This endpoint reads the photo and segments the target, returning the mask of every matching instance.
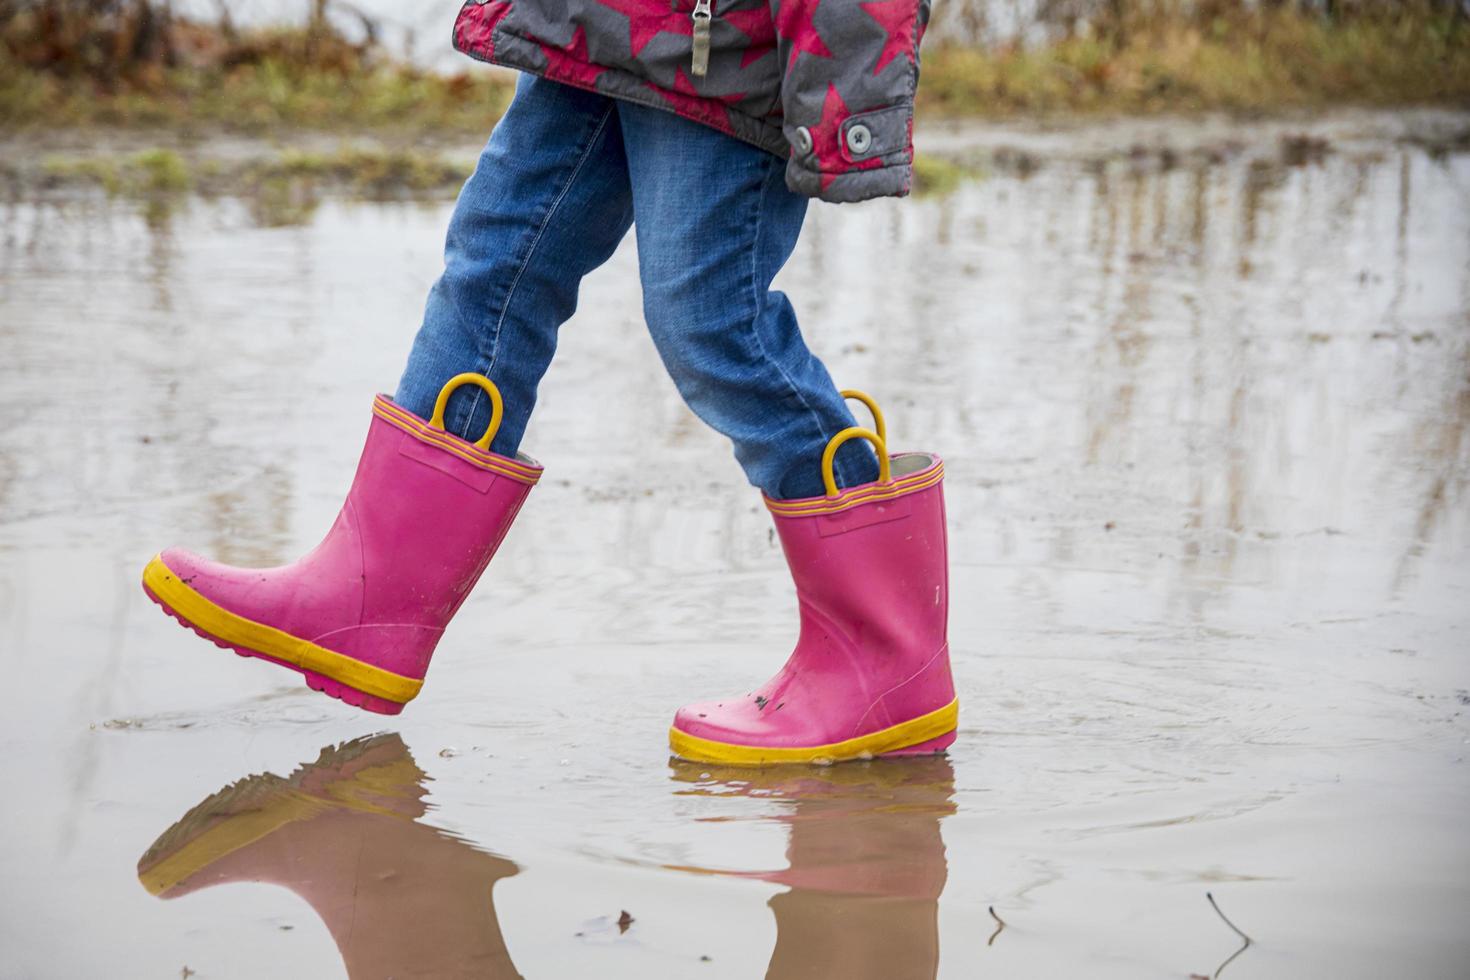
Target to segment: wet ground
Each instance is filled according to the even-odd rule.
[[[896,447],[946,455],[961,737],[947,759],[748,773],[669,763],[665,726],[684,700],[747,689],[780,665],[794,636],[795,606],[767,516],[722,444],[683,409],[643,330],[631,247],[588,281],[525,445],[548,469],[505,547],[441,645],[424,694],[397,720],[357,714],[270,667],[224,654],[162,616],[138,588],[142,563],[170,542],[247,564],[290,560],[324,531],[350,478],[374,391],[392,389],[435,268],[449,204],[323,201],[283,228],[231,197],[144,204],[87,193],[12,196],[0,209],[0,655],[9,694],[0,732],[0,975],[7,977],[516,976],[800,977],[1463,978],[1470,946],[1470,237],[1470,154],[1383,133],[1392,116],[1377,128],[1300,140],[1227,132],[1217,151],[1065,153],[1117,133],[1042,134],[944,197],[816,210],[783,282],[836,378],[883,401]],[[1205,895],[1256,942],[1243,945]]]

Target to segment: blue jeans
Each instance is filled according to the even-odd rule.
[[[683,398],[697,416],[733,441],[736,457],[751,483],[777,499],[820,495],[821,452],[832,435],[855,422],[823,364],[805,347],[790,301],[769,285],[796,245],[807,201],[784,186],[784,160],[712,129],[665,112],[525,75],[458,199],[447,235],[444,272],[433,288],[394,401],[426,419],[444,382],[460,372],[478,372],[492,379],[503,395],[506,411],[492,450],[514,456],[535,403],[537,388],[554,355],[559,327],[575,311],[580,280],[610,257],[630,226],[635,224],[645,318],[658,352]],[[474,439],[489,423],[489,401],[478,388],[464,386],[451,399],[445,419],[448,430]],[[869,482],[877,477],[876,458],[865,442],[851,440],[836,454],[835,476],[840,487]]]

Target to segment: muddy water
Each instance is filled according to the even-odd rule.
[[[783,282],[836,377],[885,403],[896,445],[946,454],[961,734],[949,759],[751,773],[669,763],[664,727],[683,700],[746,689],[781,663],[794,633],[794,602],[766,516],[721,443],[682,408],[643,331],[631,248],[588,281],[525,445],[549,470],[488,576],[442,643],[425,694],[398,720],[363,716],[183,632],[145,600],[136,578],[159,546],[185,543],[237,562],[285,561],[315,541],[341,502],[376,390],[392,389],[435,266],[448,205],[324,202],[300,226],[262,227],[249,203],[227,199],[153,208],[92,197],[9,199],[0,237],[0,654],[9,693],[0,733],[5,832],[0,838],[0,976],[506,976],[691,977],[1213,977],[1242,944],[1205,897],[1256,941],[1225,967],[1226,977],[1464,977],[1470,949],[1470,506],[1470,158],[1372,138],[1322,151],[1033,159],[935,198],[816,210]]]

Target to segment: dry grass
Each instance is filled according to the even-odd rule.
[[[1382,15],[1362,15],[1336,20],[1286,9],[1242,10],[1208,19],[1157,17],[1131,24],[1127,30],[1094,30],[1086,36],[1072,35],[1035,49],[1014,47],[993,51],[949,46],[926,51],[919,94],[922,111],[945,115],[1013,116],[1019,114],[1184,112],[1206,110],[1262,111],[1329,104],[1388,105],[1427,104],[1470,104],[1470,29],[1460,17],[1407,3]]]
[[[149,84],[125,84],[110,90],[89,79],[49,74],[24,68],[0,55],[0,127],[150,126],[264,133],[284,129],[349,130],[362,129],[400,129],[411,132],[484,133],[500,115],[512,94],[508,79],[479,72],[444,77],[392,64],[349,74],[272,59],[233,67],[170,68]]]
[[[141,0],[0,0],[0,126],[68,127],[98,125],[220,129],[258,133],[287,129],[399,129],[415,132],[484,132],[502,112],[512,92],[508,76],[476,70],[448,76],[421,70],[388,57],[371,39],[352,41],[321,18],[325,0],[313,4],[317,15],[300,26],[240,32],[227,20],[214,25],[174,18],[167,5]]]

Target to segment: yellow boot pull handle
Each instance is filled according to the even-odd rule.
[[[878,456],[880,471],[879,482],[884,484],[891,482],[891,465],[884,440],[872,430],[859,427],[850,427],[839,432],[831,439],[824,450],[821,462],[821,471],[827,498],[835,498],[839,493],[833,473],[834,458],[838,449],[849,440],[856,438],[862,438],[872,442]]]
[[[860,401],[869,409],[874,421],[874,430],[879,438],[886,446],[886,424],[883,414],[875,400],[864,392],[854,389],[841,390],[840,395],[845,399],[850,399]]]
[[[464,384],[472,384],[482,389],[490,398],[492,409],[491,421],[481,438],[473,443],[476,447],[487,451],[502,423],[504,411],[503,399],[496,385],[483,375],[477,373],[469,372],[460,374],[450,379],[443,387],[438,395],[430,422],[431,426],[441,430],[445,429],[444,417],[447,404],[452,393]]]

